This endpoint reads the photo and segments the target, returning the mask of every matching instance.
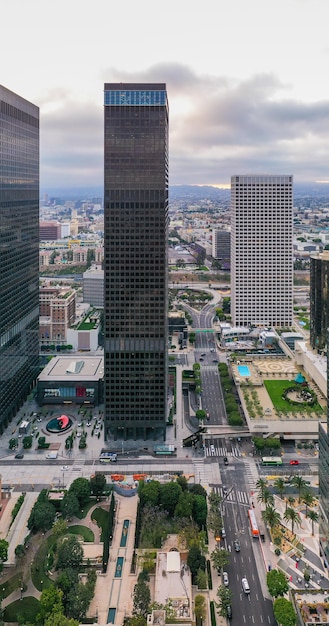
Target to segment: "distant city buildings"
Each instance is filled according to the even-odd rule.
[[[0,85],[0,279],[0,432],[8,425],[31,390],[39,372],[38,334],[39,318],[39,247],[39,111],[38,107]]]
[[[310,255],[310,341],[312,348],[322,352],[327,347],[327,331],[329,324],[329,249],[320,253]]]
[[[231,184],[232,221],[231,226],[231,309],[233,326],[243,326],[288,327],[292,325],[293,311],[293,256],[292,247],[293,225],[293,176],[244,175],[232,177]]]
[[[98,267],[90,267],[87,271],[83,273],[83,301],[90,303],[92,306],[104,308],[104,271]]]
[[[167,407],[167,347],[168,327],[167,307],[168,166],[168,102],[165,84],[118,84],[105,84],[104,105],[105,134],[104,189],[105,247],[104,270],[104,284],[105,308],[104,313],[105,347],[104,397],[105,405],[105,439],[165,438]]]
[[[230,267],[231,247],[231,233],[227,230],[217,229],[213,229],[212,234],[212,257],[217,260],[221,261],[221,265],[224,267]]]
[[[40,287],[40,322],[39,329],[40,343],[45,346],[53,344],[58,345],[65,345],[67,342],[67,332],[69,327],[74,324],[76,315],[76,291],[67,287],[62,287],[46,285]]]

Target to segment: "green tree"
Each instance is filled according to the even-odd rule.
[[[50,502],[46,501],[42,501],[37,500],[33,507],[27,524],[29,529],[34,532],[41,531],[45,532],[51,528],[53,524],[55,518],[56,512],[55,508]]]
[[[258,491],[258,495],[257,499],[260,501],[263,501],[264,497],[264,495],[263,495],[266,489],[268,489],[268,484],[266,479],[261,478],[257,480],[256,484],[256,488]]]
[[[81,545],[74,535],[68,537],[63,540],[58,549],[56,568],[59,569],[74,568],[74,569],[78,568],[82,565],[83,559],[83,549]]]
[[[285,521],[289,522],[290,520],[291,524],[292,533],[294,533],[294,529],[295,525],[300,526],[301,523],[300,520],[298,512],[294,509],[290,507],[288,507],[285,512],[283,518],[284,516]]]
[[[306,506],[306,510],[305,514],[307,518],[308,515],[308,508],[313,506],[314,498],[312,492],[307,490],[302,495],[302,501],[305,505]]]
[[[192,545],[189,551],[187,560],[187,564],[191,570],[192,580],[194,581],[200,569],[205,570],[206,566],[206,560],[199,547],[195,545]]]
[[[289,587],[286,577],[280,570],[273,569],[267,573],[267,584],[269,592],[272,597],[284,596],[287,592]]]
[[[53,614],[48,617],[44,623],[44,626],[79,626],[80,621],[73,619],[71,619],[57,613],[58,614]]]
[[[182,492],[180,496],[177,504],[175,508],[175,517],[182,518],[192,518],[193,502],[193,495],[188,492]]]
[[[207,415],[206,411],[202,409],[198,409],[196,412],[196,418],[200,421],[202,421],[206,419]]]
[[[229,562],[230,558],[230,553],[226,550],[216,547],[214,551],[210,554],[210,558],[212,562],[214,568],[218,571],[225,567]]]
[[[63,519],[59,519],[53,524],[52,535],[56,538],[58,538],[66,533],[68,527],[67,522]]]
[[[134,588],[133,603],[133,615],[141,615],[146,618],[148,611],[150,603],[151,597],[149,586],[146,582],[142,580],[138,580]]]
[[[183,475],[181,475],[176,478],[177,485],[178,483],[182,490],[183,491],[187,491],[188,489],[188,483],[186,477]]]
[[[146,483],[144,481],[140,481],[138,489],[138,495],[140,499],[141,505],[143,508],[147,502],[154,507],[159,504],[160,484],[158,481],[151,480],[153,481]]]
[[[25,548],[23,544],[18,544],[15,549],[15,555],[18,559],[22,559],[25,555]]]
[[[186,264],[184,260],[182,259],[177,259],[176,263],[176,267],[181,268],[185,268]]]
[[[11,438],[9,441],[9,449],[12,450],[17,448],[18,446],[18,439],[16,438]]]
[[[262,511],[262,518],[265,523],[272,529],[277,526],[279,525],[281,519],[280,514],[272,505],[267,505],[264,511]]]
[[[96,496],[96,498],[98,501],[101,497],[105,489],[106,485],[106,479],[105,475],[101,474],[96,474],[90,478],[90,488],[92,495]]]
[[[182,494],[187,492],[183,492],[181,486],[176,482],[172,481],[160,485],[160,492],[159,496],[161,505],[171,518],[174,515],[175,509],[179,501],[179,499]]]
[[[274,485],[275,489],[279,492],[280,498],[283,499],[283,495],[285,491],[286,487],[286,485],[284,479],[281,477],[279,477],[275,480]]]
[[[200,569],[197,574],[196,580],[197,586],[200,589],[207,589],[207,575],[205,571]]]
[[[218,614],[223,617],[227,617],[227,610],[229,605],[230,607],[232,600],[232,594],[231,590],[227,587],[223,585],[222,585],[218,587],[217,594],[219,601],[216,605],[217,611],[218,609]]]
[[[195,483],[188,487],[189,492],[193,495],[200,495],[207,499],[207,492],[203,486],[197,483]]]
[[[301,492],[306,489],[307,484],[305,480],[302,476],[298,475],[296,475],[292,478],[291,483],[291,485],[295,486],[297,488],[298,492],[298,503],[300,503],[301,499]]]
[[[7,561],[8,557],[8,549],[9,545],[7,541],[4,539],[0,539],[0,561],[3,562]]]
[[[40,615],[42,622],[52,615],[62,615],[64,612],[63,601],[63,592],[59,589],[52,585],[51,586],[43,590],[40,599]]]
[[[313,510],[309,510],[307,514],[307,517],[311,520],[312,526],[312,536],[314,536],[314,523],[318,523],[319,517],[318,513],[317,512]]]
[[[87,584],[79,584],[72,588],[68,595],[66,605],[66,611],[69,617],[79,621],[79,624],[86,615],[92,596],[89,588]]]
[[[277,598],[274,602],[274,614],[277,621],[281,626],[296,626],[296,619],[297,621],[296,615],[294,611],[292,603],[284,598]]]
[[[90,495],[90,485],[88,479],[82,477],[78,477],[80,478],[75,479],[71,485],[68,492],[71,495],[75,495],[79,502],[80,507],[83,507],[89,501]]]
[[[29,449],[32,447],[33,439],[31,435],[28,435],[23,438],[22,443],[24,449]]]
[[[274,503],[274,499],[273,495],[270,491],[268,487],[265,488],[265,489],[259,492],[257,496],[257,500],[260,501],[266,505],[273,505]]]
[[[201,624],[205,621],[207,612],[206,607],[206,601],[204,596],[199,594],[195,596],[194,605],[194,611],[197,625]]]
[[[192,516],[194,520],[198,525],[199,528],[201,529],[206,526],[207,514],[207,503],[206,498],[200,495],[194,495],[192,503]]]
[[[213,491],[211,491],[208,497],[209,504],[211,512],[213,510],[214,510],[218,511],[219,507],[222,500],[221,496],[217,493]]]
[[[42,448],[46,448],[47,447],[46,442],[46,437],[44,436],[40,436],[38,439],[38,447],[42,449]]]
[[[68,518],[69,519],[73,517],[78,513],[80,509],[80,505],[78,500],[76,496],[74,494],[66,493],[64,496],[63,500],[61,502],[61,512],[64,518]]]

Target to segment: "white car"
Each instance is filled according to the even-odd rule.
[[[222,575],[222,578],[224,586],[229,586],[229,582],[228,573],[224,571]]]
[[[81,437],[82,433],[81,432],[77,432],[77,435],[76,435],[79,439]]]
[[[61,471],[65,471],[69,469],[70,468],[66,465],[61,467]]]

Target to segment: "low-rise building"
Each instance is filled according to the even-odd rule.
[[[37,382],[37,399],[39,406],[46,404],[74,404],[78,405],[85,404],[96,406],[100,404],[103,400],[103,390],[104,360],[102,356],[64,356],[56,356],[50,360],[38,377]]]

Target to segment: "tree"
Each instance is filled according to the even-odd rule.
[[[138,494],[142,508],[147,503],[155,507],[159,502],[160,483],[153,480],[147,483],[143,481],[139,481]]]
[[[258,500],[263,501],[263,496],[265,489],[269,488],[268,487],[268,484],[266,479],[261,478],[257,480],[256,484],[256,488],[258,491]]]
[[[185,261],[183,260],[185,259],[177,259],[176,263],[176,267],[184,269],[186,265]]]
[[[68,596],[66,606],[66,611],[69,617],[79,620],[79,624],[84,617],[85,617],[92,597],[88,584],[79,584],[72,588]]]
[[[319,516],[317,512],[313,510],[309,510],[307,514],[307,517],[311,520],[312,526],[312,536],[314,536],[314,523],[317,523],[319,519]]]
[[[291,485],[295,486],[297,488],[298,492],[298,503],[300,503],[301,499],[301,492],[306,489],[307,484],[305,480],[302,476],[296,475],[295,475],[291,481]]]
[[[230,553],[226,550],[221,550],[220,548],[216,547],[214,551],[210,554],[210,558],[212,562],[213,566],[217,571],[223,568],[229,563],[230,557]]]
[[[267,584],[269,592],[272,597],[284,596],[287,592],[289,587],[286,577],[280,570],[273,569],[267,573]]]
[[[8,549],[9,545],[7,541],[4,539],[0,539],[0,561],[3,562],[7,561],[8,557]]]
[[[206,618],[206,614],[207,614],[205,597],[199,594],[195,596],[194,607],[194,611],[196,620],[196,624],[199,624],[204,622]]]
[[[274,485],[275,489],[279,492],[280,498],[283,499],[283,495],[285,491],[286,487],[286,485],[284,479],[281,477],[279,477],[275,480]]]
[[[232,594],[231,590],[227,587],[223,585],[220,585],[217,591],[217,596],[220,602],[216,603],[216,607],[218,610],[218,614],[223,617],[227,617],[227,610],[229,605],[230,607],[232,599]]]
[[[64,612],[63,601],[63,592],[59,589],[52,585],[51,586],[43,590],[40,599],[40,616],[43,621],[52,615],[62,615]]]
[[[207,412],[206,411],[202,409],[198,409],[196,412],[196,418],[200,421],[201,421],[205,420],[207,416]]]
[[[32,446],[33,439],[31,435],[28,435],[23,438],[22,443],[24,449],[30,449]]]
[[[54,524],[53,526],[52,533],[55,538],[58,538],[66,533],[67,529],[67,522],[63,519],[58,519]]]
[[[134,588],[133,603],[133,615],[143,615],[146,619],[151,598],[150,590],[148,585],[144,580],[139,579]]]
[[[273,495],[270,491],[268,487],[266,487],[266,488],[259,492],[259,494],[257,496],[257,500],[260,501],[266,505],[273,505],[274,503],[274,499]]]
[[[78,500],[76,496],[74,494],[66,493],[64,496],[63,500],[61,502],[61,512],[64,518],[68,518],[69,519],[71,518],[78,513],[80,509],[80,505]]]
[[[271,529],[279,525],[281,519],[280,514],[272,505],[267,505],[264,511],[262,511],[262,518],[263,520]]]
[[[274,614],[277,621],[281,626],[296,626],[296,615],[294,611],[292,603],[284,598],[277,598],[274,602]]]
[[[15,549],[15,556],[19,559],[23,558],[25,555],[25,548],[23,544],[18,544]]]
[[[183,491],[187,491],[188,489],[188,483],[186,477],[183,475],[181,475],[176,478],[177,485],[178,483],[182,490]]]
[[[38,499],[34,505],[27,523],[29,530],[36,532],[40,530],[45,532],[51,528],[53,524],[55,518],[56,512],[55,508],[50,502],[41,500]]]
[[[208,499],[211,511],[214,510],[218,511],[220,504],[222,500],[221,496],[217,493],[213,491],[212,490],[208,497]]]
[[[160,485],[160,502],[161,506],[165,509],[170,517],[174,516],[175,509],[179,501],[179,499],[182,494],[188,492],[183,492],[181,486],[176,482],[171,481]]]
[[[18,439],[16,438],[11,438],[9,441],[9,449],[12,450],[17,448],[18,446]]]
[[[200,589],[207,589],[207,575],[205,571],[200,569],[197,574],[196,580],[197,586]]]
[[[207,503],[206,498],[200,495],[194,495],[192,503],[192,516],[194,520],[198,525],[200,529],[206,526],[207,514]]]
[[[305,491],[302,496],[302,500],[306,507],[306,513],[305,511],[306,518],[308,515],[308,507],[312,507],[314,501],[314,497],[312,493],[309,491]]]
[[[106,479],[105,475],[101,474],[96,474],[90,478],[90,488],[92,495],[96,496],[96,497],[98,501],[101,497],[104,491],[106,484]]]
[[[193,502],[193,495],[188,492],[182,492],[180,496],[177,504],[175,508],[175,517],[186,518],[192,518]]]
[[[47,446],[46,441],[46,437],[44,436],[40,436],[38,439],[38,447],[42,449],[42,448],[46,448]]]
[[[90,495],[90,485],[88,479],[82,477],[78,477],[80,478],[75,479],[71,485],[69,489],[68,493],[75,495],[79,502],[79,504],[82,508],[89,501]]]
[[[82,565],[83,559],[83,549],[81,545],[78,541],[75,536],[70,536],[63,540],[58,550],[57,560],[56,567],[58,569],[74,568],[78,568]]]
[[[295,525],[300,526],[301,522],[300,521],[299,515],[297,511],[290,507],[288,507],[285,512],[283,517],[286,521],[290,521],[291,525],[292,533],[294,533],[294,527]]]
[[[79,621],[77,620],[68,618],[63,615],[57,614],[53,614],[48,617],[44,623],[44,626],[79,626]]]
[[[192,545],[189,551],[187,560],[187,564],[191,570],[192,580],[195,580],[198,572],[200,569],[205,570],[206,566],[206,560],[198,546]]]

